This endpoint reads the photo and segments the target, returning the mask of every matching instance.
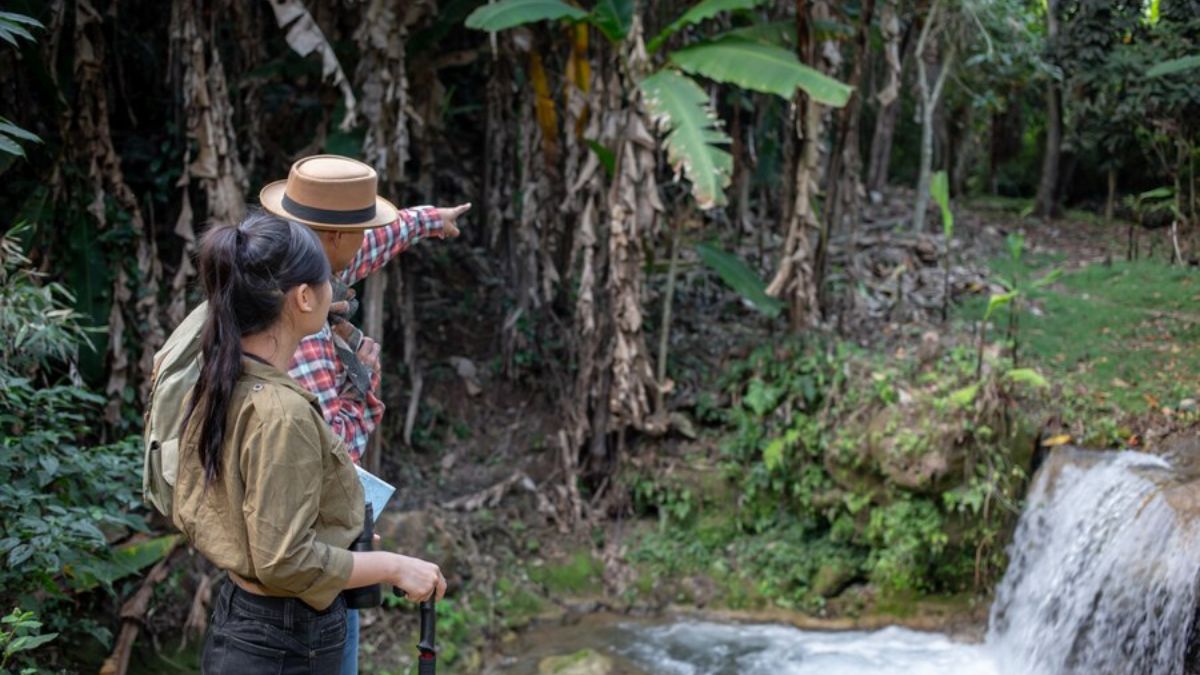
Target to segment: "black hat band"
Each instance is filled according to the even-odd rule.
[[[293,200],[285,193],[282,198],[282,207],[290,214],[300,219],[334,225],[353,225],[373,221],[376,216],[376,203],[364,208],[351,210],[338,210],[313,207],[301,204]]]

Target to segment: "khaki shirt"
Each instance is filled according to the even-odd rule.
[[[174,522],[198,550],[216,566],[262,586],[271,595],[297,597],[319,611],[328,607],[344,587],[352,571],[353,559],[348,547],[363,530],[364,500],[361,485],[342,441],[334,436],[314,403],[315,397],[280,370],[251,359],[243,359],[244,373],[232,392],[222,453],[222,477],[206,487],[197,447],[199,424],[190,424],[182,444],[174,496]]]

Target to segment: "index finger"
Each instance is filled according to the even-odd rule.
[[[457,206],[453,207],[452,211],[453,217],[457,217],[461,215],[471,209],[472,204],[468,202]]]
[[[436,591],[436,599],[440,601],[444,597],[446,590],[446,583],[445,579],[443,575],[439,573],[439,577],[437,582]]]

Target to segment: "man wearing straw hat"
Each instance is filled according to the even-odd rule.
[[[365,450],[371,432],[378,426],[385,406],[378,396],[380,367],[378,342],[361,334],[349,321],[357,305],[349,288],[425,237],[458,237],[457,219],[471,207],[469,203],[450,208],[419,207],[400,211],[377,193],[377,175],[374,169],[359,161],[335,155],[319,155],[301,159],[293,165],[287,179],[274,182],[261,189],[261,207],[281,217],[307,225],[317,232],[335,273],[335,299],[341,300],[330,308],[330,324],[302,341],[293,357],[289,374],[317,397],[325,420],[345,442],[350,455],[357,464]],[[359,631],[358,612],[350,609],[342,674],[357,673]]]

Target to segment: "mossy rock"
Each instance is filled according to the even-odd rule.
[[[869,424],[872,429],[895,428],[891,433],[868,435],[876,440],[865,449],[874,464],[889,483],[905,491],[922,494],[935,494],[950,488],[961,478],[967,450],[961,441],[962,425],[938,413],[928,402],[922,403],[915,402],[907,406],[897,406],[879,411]]]
[[[541,660],[538,665],[538,675],[610,675],[615,672],[612,659],[591,649],[586,648],[571,654],[548,657]]]
[[[531,580],[541,584],[551,593],[557,595],[577,595],[602,591],[602,583],[603,565],[588,551],[582,550],[576,552],[564,561],[548,561],[544,565],[528,568],[528,574]]]
[[[852,566],[839,561],[822,564],[812,578],[811,587],[813,592],[825,598],[832,598],[837,596],[858,577],[858,571]]]

